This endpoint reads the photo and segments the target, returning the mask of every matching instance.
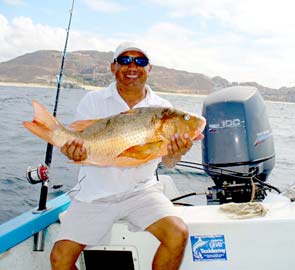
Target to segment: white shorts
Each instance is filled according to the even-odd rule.
[[[162,185],[159,183],[152,187],[126,195],[118,195],[100,199],[90,203],[83,202],[73,199],[70,206],[65,214],[61,219],[61,226],[59,234],[56,240],[71,240],[86,245],[100,245],[108,243],[109,238],[113,223],[124,218],[128,223],[130,230],[134,231],[143,230],[155,222],[164,217],[171,216],[176,216],[176,210],[172,203],[162,192]]]

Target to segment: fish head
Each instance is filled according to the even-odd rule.
[[[204,117],[172,108],[165,108],[162,113],[162,121],[163,125],[162,126],[163,134],[166,138],[170,138],[173,134],[177,133],[181,135],[187,133],[192,140],[198,137],[203,131],[206,125],[206,120]]]

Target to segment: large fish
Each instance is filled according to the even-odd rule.
[[[192,140],[197,137],[204,129],[206,121],[203,117],[190,114],[172,108],[156,107],[144,107],[129,110],[120,114],[101,119],[76,121],[66,128],[43,106],[33,99],[34,114],[34,118],[32,122],[23,122],[23,125],[34,134],[53,145],[59,147],[63,146],[67,141],[76,138],[83,139],[87,152],[87,160],[74,163],[102,166],[119,166],[124,167],[137,166],[167,154],[167,146],[170,141],[171,136],[176,133],[182,134],[187,133]]]

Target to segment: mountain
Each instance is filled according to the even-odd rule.
[[[219,76],[211,78],[203,74],[170,69],[160,66],[153,66],[153,70],[148,80],[149,85],[156,91],[161,91],[177,93],[208,94],[228,86],[239,85],[246,85],[255,86],[261,93],[265,99],[271,100],[295,102],[295,87],[290,88],[284,87],[277,89],[267,88],[255,82],[247,82],[241,83],[235,82],[231,82]],[[20,56],[8,61],[0,63],[0,82],[17,83],[31,83],[47,86],[56,86],[57,77],[59,72],[62,55],[60,51],[42,50]],[[109,64],[112,59],[113,52],[85,51],[75,51],[67,53],[63,71],[63,86],[67,87],[80,88],[91,86],[97,86],[102,87],[107,85],[114,79],[109,69]]]

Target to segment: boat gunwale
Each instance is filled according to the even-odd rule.
[[[36,208],[32,210],[26,212],[0,225],[0,254],[15,246],[20,243],[29,238],[38,232],[43,230],[55,222],[59,220],[59,214],[67,209],[70,203],[70,198],[67,194],[63,194],[47,202],[47,210],[38,212]]]

